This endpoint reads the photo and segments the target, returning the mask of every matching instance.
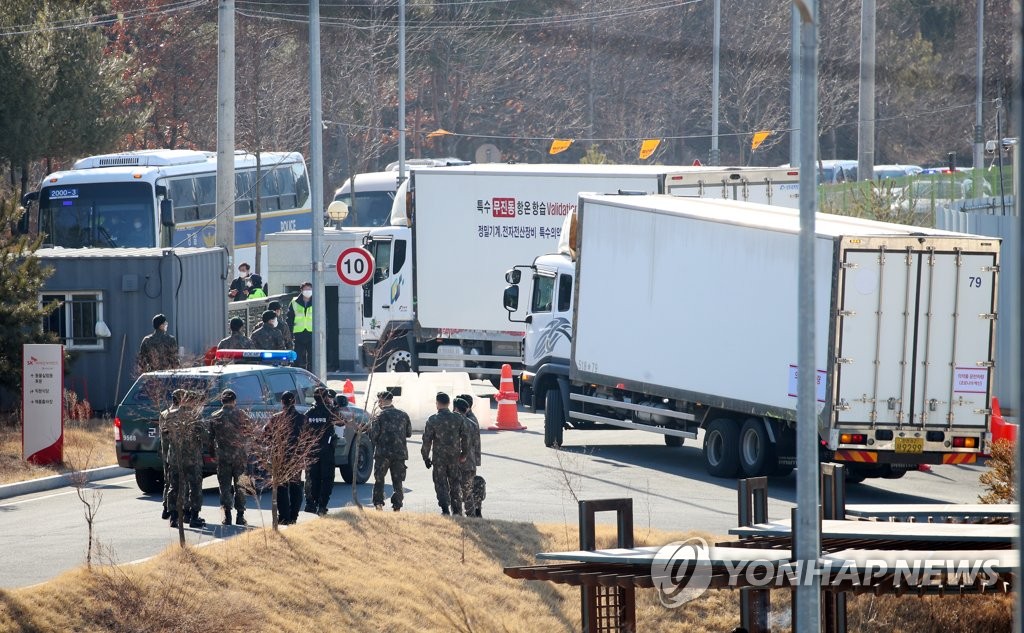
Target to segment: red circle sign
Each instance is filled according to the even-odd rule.
[[[373,274],[374,266],[373,258],[370,252],[364,248],[358,247],[350,247],[341,252],[336,263],[336,269],[339,277],[343,283],[354,286],[360,286],[369,281]]]

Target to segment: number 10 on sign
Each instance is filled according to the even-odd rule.
[[[346,249],[339,255],[336,266],[337,272],[342,282],[349,285],[359,286],[369,281],[372,276],[374,268],[373,257],[369,251],[360,247],[352,247]]]

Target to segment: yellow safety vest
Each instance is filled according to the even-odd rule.
[[[313,313],[312,315],[313,306],[304,307],[293,299],[291,306],[294,312],[293,333],[308,332],[312,332],[313,320]]]

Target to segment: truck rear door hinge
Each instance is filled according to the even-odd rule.
[[[979,315],[979,319],[980,318],[984,320],[996,320],[997,318],[997,314],[995,313],[983,313]]]
[[[853,269],[858,267],[858,264],[851,262],[844,262],[840,264],[840,268],[845,269]]]
[[[852,310],[842,310],[838,312],[838,316],[843,317],[852,317],[856,315],[856,312]]]
[[[997,273],[1000,272],[1000,266],[998,265],[993,265],[991,266],[985,266],[981,268],[982,273],[983,272],[993,272]]]
[[[834,411],[846,411],[852,408],[846,400],[840,400],[838,404],[836,404],[833,408]]]
[[[995,365],[994,361],[988,360],[990,361],[978,361],[976,364],[977,367],[988,368],[993,368]]]
[[[844,357],[840,357],[836,359],[836,363],[839,364],[853,364],[854,360],[851,358]]]

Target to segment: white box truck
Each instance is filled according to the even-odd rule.
[[[511,315],[518,309],[523,267],[530,271],[523,399],[545,413],[545,444],[562,445],[564,431],[599,424],[658,432],[675,447],[703,432],[703,456],[709,474],[725,477],[787,474],[795,465],[799,213],[765,205],[668,197],[580,194],[578,225],[569,230],[561,251],[508,271],[504,305]],[[921,464],[972,464],[988,442],[1000,243],[998,239],[818,213],[816,221],[814,311],[816,330],[817,411],[822,458],[848,464],[848,478],[898,477]]]
[[[650,193],[670,191],[678,195],[767,200],[797,206],[798,171],[775,168],[678,167],[623,165],[574,165],[482,164],[412,170],[396,197],[389,226],[371,229],[365,243],[374,256],[375,270],[363,293],[362,359],[365,366],[390,371],[415,371],[468,370],[476,376],[497,377],[504,362],[521,368],[523,328],[511,326],[498,301],[504,286],[500,278],[506,269],[556,248],[564,219],[575,211],[579,192],[628,190]]]

